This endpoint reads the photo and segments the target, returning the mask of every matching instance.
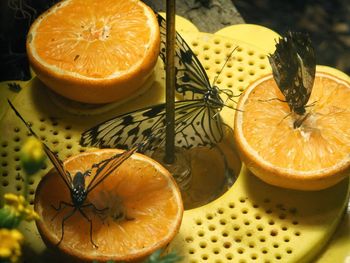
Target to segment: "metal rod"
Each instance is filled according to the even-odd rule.
[[[164,161],[168,164],[173,163],[175,158],[175,115],[174,111],[175,103],[175,69],[174,65],[175,45],[175,0],[166,0],[166,11],[166,131],[165,154]]]

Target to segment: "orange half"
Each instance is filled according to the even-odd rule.
[[[307,109],[309,115],[299,128],[292,127],[296,117],[291,113],[287,103],[283,102],[284,98],[271,75],[262,78],[251,84],[240,98],[238,104],[239,111],[236,111],[234,133],[236,144],[243,161],[252,172],[266,182],[278,186],[295,189],[306,190],[317,190],[332,186],[350,174],[350,112],[348,104],[350,100],[350,83],[326,73],[317,73],[314,85]]]
[[[38,77],[49,87],[58,93],[73,100],[89,103],[105,103],[124,99],[139,90],[150,75],[156,63],[159,51],[160,39],[158,22],[154,12],[141,1],[127,0],[66,0],[58,3],[52,7],[35,21],[29,31],[27,41],[27,51],[30,63]]]
[[[55,216],[57,212],[52,206],[58,207],[60,201],[72,203],[68,188],[55,170],[51,170],[38,185],[35,198],[35,209],[43,220],[37,221],[37,227],[43,239],[48,246],[53,247],[75,258],[86,261],[105,261],[109,260],[120,261],[135,261],[146,257],[156,250],[166,246],[174,237],[177,233],[181,223],[183,212],[183,208],[181,196],[176,184],[169,172],[155,161],[141,154],[134,154],[127,160],[112,174],[90,193],[85,203],[92,203],[99,209],[108,208],[100,216],[90,207],[82,209],[92,221],[92,240],[98,247],[94,247],[90,240],[90,224],[78,211],[64,223],[64,236],[60,246],[56,246],[61,237],[62,231],[61,223],[64,217],[72,211],[72,207],[67,207],[63,209]],[[78,171],[84,171],[90,168],[93,163],[97,163],[122,151],[110,149],[83,153],[67,159],[64,163],[65,167],[73,175]]]

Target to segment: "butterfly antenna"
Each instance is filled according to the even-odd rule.
[[[8,102],[10,106],[18,117],[19,117],[29,130],[36,138],[40,140],[38,136],[36,134],[31,128],[31,127],[24,119],[17,110],[8,98]]]
[[[234,51],[239,47],[237,45],[230,53],[225,62],[221,68],[219,72],[216,77],[215,77],[213,82],[212,85],[213,86],[214,86],[218,79],[218,78],[222,72],[228,62],[232,56]]]

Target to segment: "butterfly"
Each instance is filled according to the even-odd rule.
[[[175,66],[176,82],[175,87],[176,91],[185,97],[189,95],[191,99],[201,98],[205,97],[206,100],[210,100],[216,105],[220,105],[222,109],[225,105],[220,96],[221,93],[225,93],[230,101],[234,96],[232,91],[228,89],[220,89],[215,84],[217,80],[218,76],[214,79],[213,84],[210,83],[209,78],[201,63],[186,42],[179,33],[176,33],[175,50]],[[158,15],[158,22],[160,27],[161,43],[159,56],[160,56],[164,63],[166,63],[166,21],[162,16]],[[234,48],[228,58],[222,68],[222,70],[235,50]]]
[[[231,100],[233,96],[232,91],[222,91],[217,87],[210,84],[209,79],[203,67],[193,52],[181,36],[177,32],[176,36],[175,53],[176,81],[175,86],[176,91],[185,96],[191,95],[189,100],[175,101],[175,146],[188,149],[199,146],[211,146],[221,141],[223,137],[223,122],[219,114],[223,107],[226,106],[219,93],[225,92]],[[151,144],[147,150],[151,151],[162,145],[165,139],[165,135],[162,131],[165,124],[165,104],[163,103],[120,115],[99,124],[84,132],[81,137],[80,144],[84,146],[130,148],[130,146],[141,141],[150,134],[154,134],[157,139],[157,143]],[[161,40],[160,56],[165,63],[165,48],[166,34],[165,21],[162,17],[158,15],[158,21],[160,26]]]
[[[119,154],[117,154],[98,163],[92,165],[91,168],[85,171],[78,171],[73,177],[65,168],[62,161],[58,157],[44,142],[43,147],[46,154],[69,190],[70,191],[71,203],[60,201],[58,207],[53,206],[51,207],[57,211],[56,217],[60,210],[67,206],[74,208],[71,212],[64,216],[62,223],[62,232],[60,240],[56,245],[59,246],[63,239],[64,235],[64,222],[71,217],[75,212],[79,211],[82,216],[90,223],[90,242],[96,247],[98,246],[93,242],[92,233],[92,221],[83,210],[83,209],[91,207],[98,215],[102,213],[109,208],[98,209],[93,203],[86,202],[88,194],[110,175],[126,160],[134,153],[146,145],[146,143],[142,143],[133,147],[129,150]],[[21,120],[35,137],[40,140],[39,138],[9,100],[7,101],[15,113]],[[91,175],[94,170],[94,176],[86,186],[85,179]]]
[[[316,67],[316,63],[315,52],[310,39],[308,35],[297,32],[288,32],[285,37],[281,38],[276,45],[276,49],[274,53],[268,57],[273,72],[273,76],[289,107],[291,111],[299,115],[304,115],[306,111],[306,106],[309,100],[312,90],[315,77]]]

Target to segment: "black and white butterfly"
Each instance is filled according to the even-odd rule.
[[[309,100],[312,90],[315,77],[316,67],[316,63],[315,52],[310,39],[307,34],[296,32],[288,32],[285,37],[281,38],[277,44],[275,52],[268,57],[273,71],[274,78],[285,99],[288,104],[291,111],[299,115],[304,115],[306,111],[305,108]]]
[[[233,95],[232,91],[222,91],[216,86],[210,84],[209,79],[203,67],[193,52],[181,36],[177,32],[176,36],[175,53],[176,83],[175,88],[177,92],[190,99],[175,102],[175,145],[184,148],[190,148],[200,146],[211,146],[221,141],[223,137],[223,128],[224,124],[219,114],[223,107],[226,106],[219,94],[223,92],[227,95],[228,99],[232,99]],[[162,144],[166,138],[162,128],[166,125],[165,120],[165,105],[164,103],[123,114],[99,124],[83,133],[80,141],[81,145],[86,146],[130,148],[130,146],[141,141],[150,134],[155,135],[157,143],[150,144],[148,150],[154,150]],[[165,64],[165,45],[166,37],[165,20],[160,16],[158,16],[161,35],[161,45],[160,56]]]
[[[134,153],[146,145],[147,142],[133,147],[129,150],[106,159],[96,164],[93,164],[91,168],[85,171],[78,171],[73,177],[65,168],[62,162],[54,152],[44,143],[43,144],[44,150],[46,154],[69,190],[70,191],[71,203],[60,201],[57,208],[52,205],[52,206],[57,212],[56,216],[62,208],[67,206],[73,208],[71,212],[64,216],[62,223],[62,234],[57,246],[62,242],[64,234],[64,222],[71,217],[75,212],[79,211],[84,218],[90,223],[90,240],[93,245],[97,247],[92,238],[92,221],[83,210],[83,209],[91,207],[96,213],[103,213],[108,207],[99,210],[93,203],[88,203],[87,198],[88,194],[110,175],[126,160]],[[8,102],[15,113],[23,122],[34,136],[40,140],[39,138],[8,99]],[[92,175],[94,173],[92,178],[86,186],[85,182],[85,178]]]
[[[207,74],[201,63],[186,42],[181,36],[180,34],[176,33],[175,50],[175,65],[176,83],[175,88],[178,93],[182,94],[185,98],[198,99],[203,98],[214,101],[218,105],[225,106],[224,103],[219,95],[223,92],[231,101],[234,96],[232,91],[228,89],[221,89],[215,85],[218,75],[212,84],[210,82]],[[158,21],[160,28],[161,41],[160,52],[160,56],[164,63],[166,63],[166,20],[158,14]],[[228,58],[230,58],[235,49],[231,53]],[[225,66],[228,60],[227,59],[222,68]]]

